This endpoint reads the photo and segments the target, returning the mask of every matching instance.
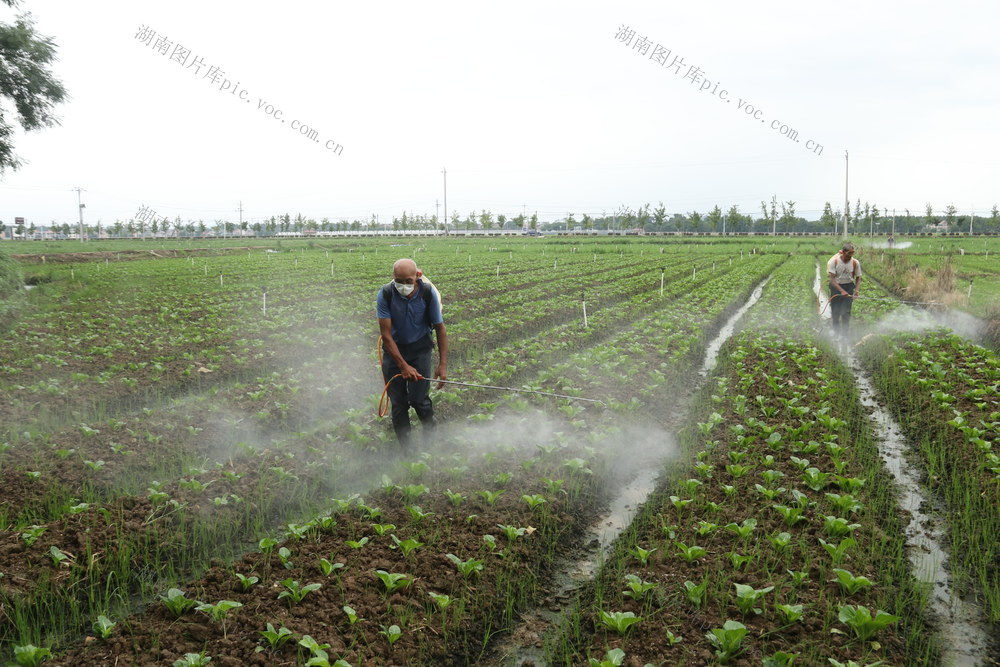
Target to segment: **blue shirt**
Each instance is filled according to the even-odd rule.
[[[423,290],[428,289],[418,278],[417,288],[408,299],[397,292],[393,283],[389,283],[389,289],[393,291],[389,304],[383,296],[384,289],[380,289],[377,296],[377,317],[381,319],[391,319],[391,335],[397,344],[412,344],[431,333],[431,325],[443,324],[440,301],[436,293],[432,290],[429,304],[424,301]]]

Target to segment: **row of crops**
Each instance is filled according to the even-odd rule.
[[[521,613],[548,598],[555,569],[622,484],[644,465],[660,467],[658,488],[543,644],[552,664],[710,664],[767,664],[932,663],[940,650],[921,613],[925,594],[910,575],[899,514],[851,376],[822,340],[813,286],[817,254],[730,246],[539,244],[486,240],[478,244],[422,241],[420,247],[335,246],[211,256],[34,267],[45,276],[0,353],[0,389],[4,390],[0,509],[0,646],[20,664],[251,664],[472,664],[494,660],[491,641],[514,628]],[[381,386],[374,353],[373,294],[389,278],[392,259],[411,254],[444,294],[453,379],[601,399],[604,405],[471,388],[432,392],[442,424],[435,440],[410,457],[396,455],[390,427],[373,417]],[[985,421],[996,420],[995,378],[984,372],[980,408],[969,407],[953,429],[980,458],[967,460],[986,496],[973,512],[997,507]],[[725,347],[714,376],[700,381],[697,371],[713,334],[766,278],[763,299],[747,313],[747,328]],[[996,590],[994,550],[964,565],[969,590]],[[980,522],[977,545],[996,541],[996,523]],[[959,460],[928,455],[927,464],[962,468]],[[996,354],[973,346],[988,368]],[[892,304],[859,315],[879,319]]]

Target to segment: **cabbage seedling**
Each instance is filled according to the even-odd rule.
[[[499,497],[505,493],[505,490],[500,490],[495,491],[481,490],[476,492],[476,494],[483,498],[488,506],[494,506]]]
[[[757,524],[757,520],[753,518],[746,518],[740,526],[735,523],[730,523],[725,526],[726,529],[734,533],[744,540],[748,539],[753,532]]]
[[[454,600],[451,596],[444,594],[440,594],[433,592],[429,592],[429,595],[437,606],[440,611],[445,612]]]
[[[803,480],[808,487],[814,491],[820,491],[825,488],[831,475],[830,473],[824,473],[814,467],[810,467],[803,472],[802,476]]]
[[[735,571],[745,567],[753,558],[749,555],[744,556],[734,551],[728,554]]]
[[[772,507],[780,513],[784,519],[786,525],[790,527],[794,526],[797,523],[807,519],[802,515],[803,509],[798,507],[790,507],[782,505],[773,505]]]
[[[386,637],[391,647],[399,638],[401,638],[403,633],[398,625],[390,625],[389,627],[381,626],[380,634]]]
[[[863,588],[873,587],[872,583],[866,576],[855,576],[850,572],[844,569],[835,568],[831,571],[837,576],[835,580],[850,596]]]
[[[526,532],[526,528],[509,525],[498,524],[498,528],[502,530],[509,542],[514,542],[518,538],[524,536]]]
[[[211,662],[212,658],[203,651],[199,653],[186,653],[183,659],[176,660],[172,663],[172,667],[203,667]]]
[[[14,655],[16,664],[26,667],[34,667],[38,665],[48,657],[51,656],[51,651],[46,648],[39,647],[29,644],[14,647]]]
[[[647,598],[650,592],[657,587],[657,583],[645,582],[636,575],[630,573],[624,577],[629,590],[623,591],[623,595],[630,597],[636,600],[642,600]]]
[[[195,600],[189,599],[185,596],[184,592],[176,588],[170,588],[166,595],[161,595],[160,598],[168,609],[174,616],[178,617],[199,603]]]
[[[803,615],[804,605],[796,605],[780,604],[781,603],[775,605],[775,609],[783,619],[785,623],[790,624],[799,620]]]
[[[707,550],[703,547],[696,545],[689,546],[679,541],[674,543],[679,551],[681,556],[687,563],[691,563],[695,560],[704,556],[707,554]]]
[[[32,525],[25,530],[25,532],[21,533],[21,537],[27,546],[31,546],[46,532],[47,528],[44,526],[36,525]]]
[[[747,627],[737,621],[727,620],[722,628],[715,628],[705,635],[715,649],[716,654],[723,663],[743,652],[741,646],[747,632]]]
[[[292,569],[295,565],[291,562],[291,558],[292,552],[286,547],[281,547],[278,551],[278,556],[283,565],[287,569]]]
[[[51,545],[49,552],[54,565],[58,566],[64,564],[68,566],[73,557],[65,552],[61,551],[57,546]]]
[[[484,568],[482,560],[471,558],[469,560],[463,561],[454,554],[450,553],[445,556],[458,567],[457,568],[464,578],[469,579],[474,575],[480,573]]]
[[[369,525],[377,535],[382,536],[386,535],[386,534],[396,530],[396,526],[393,524],[384,524],[374,523]]]
[[[403,500],[405,504],[411,504],[422,495],[429,492],[429,488],[423,484],[417,484],[413,485],[409,485],[402,487],[400,487],[403,495]]]
[[[536,494],[526,494],[521,496],[522,500],[524,500],[532,510],[536,509],[547,502],[543,495]]]
[[[411,517],[411,520],[415,523],[419,523],[429,517],[434,515],[434,512],[429,511],[425,512],[417,505],[408,505],[406,508]]]
[[[99,615],[97,619],[92,625],[96,635],[103,639],[108,639],[111,635],[114,628],[117,624],[104,615]]]
[[[342,607],[342,609],[347,617],[350,625],[354,625],[356,623],[361,620],[358,616],[356,612],[352,607],[346,605]]]
[[[395,544],[403,553],[404,557],[408,557],[412,553],[424,545],[425,544],[414,539],[399,540],[395,535],[391,535],[392,539]]]
[[[243,606],[243,604],[235,601],[227,600],[222,600],[215,604],[201,603],[195,609],[204,613],[210,617],[213,621],[220,623],[223,629],[224,638],[227,634],[226,629],[226,623],[229,612]]]
[[[459,492],[453,492],[448,489],[444,493],[453,506],[457,507],[460,506],[465,499],[465,495]]]
[[[847,519],[830,515],[824,515],[824,529],[829,536],[838,538],[849,534],[861,526],[861,524],[849,524]]]
[[[874,618],[868,608],[864,606],[842,605],[839,609],[838,617],[840,621],[848,625],[862,641],[866,641],[878,631],[898,621],[901,617],[890,614],[882,610],[877,610]]]
[[[707,587],[708,579],[706,576],[699,586],[690,581],[685,581],[683,585],[684,587],[684,593],[686,597],[696,608],[700,608],[703,603]]]
[[[290,605],[299,603],[310,592],[321,589],[322,585],[318,583],[313,583],[301,586],[298,581],[287,578],[280,583],[288,590],[282,591],[278,594],[278,600],[288,598]]]
[[[411,584],[412,580],[407,574],[393,573],[389,573],[384,570],[377,570],[376,575],[382,582],[387,592],[392,593]]]
[[[752,611],[756,614],[761,614],[763,610],[754,606],[761,597],[774,589],[773,585],[762,589],[755,589],[751,586],[734,583],[737,595],[734,602],[744,615]]]
[[[369,542],[369,538],[367,536],[362,538],[358,541],[350,540],[346,540],[345,543],[348,547],[355,549],[361,549]]]
[[[345,564],[340,562],[332,562],[325,558],[319,558],[319,566],[322,573],[328,577],[334,572],[345,567]]]
[[[247,576],[239,573],[235,573],[236,576],[243,592],[249,591],[253,586],[260,582],[259,577],[251,575]]]
[[[271,623],[267,623],[266,630],[258,632],[266,639],[272,651],[276,650],[293,637],[293,632],[284,626],[276,630]]]
[[[622,665],[626,656],[625,652],[619,648],[615,648],[606,652],[603,660],[594,658],[590,658],[588,662],[589,667],[618,667]]]
[[[554,480],[544,476],[541,481],[545,484],[547,492],[553,496],[563,491],[564,480],[560,479],[558,480]]]
[[[640,617],[638,617],[632,612],[610,612],[600,611],[600,620],[605,627],[614,631],[620,635],[624,635],[629,629],[633,625],[644,620]]]
[[[778,651],[771,656],[767,656],[762,659],[762,667],[785,667],[792,664],[798,654],[793,654],[781,651]]]

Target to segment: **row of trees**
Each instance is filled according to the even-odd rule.
[[[508,217],[485,210],[468,213],[464,218],[457,211],[451,214],[447,230],[481,229],[528,229],[546,231],[577,230],[587,231],[640,229],[646,232],[740,233],[799,232],[837,232],[842,230],[843,213],[827,202],[819,221],[810,221],[796,214],[795,201],[761,202],[760,217],[755,217],[741,212],[738,206],[731,206],[725,211],[717,205],[705,214],[697,212],[668,214],[662,202],[654,209],[648,203],[634,211],[627,206],[600,216],[568,214],[560,221],[539,223],[537,214]],[[377,218],[331,221],[328,217],[318,221],[299,214],[293,217],[287,213],[256,221],[244,220],[238,223],[220,220],[207,224],[203,221],[183,221],[179,216],[174,219],[117,221],[110,225],[85,225],[85,235],[121,237],[172,236],[202,236],[208,233],[230,236],[246,235],[267,236],[282,232],[329,231],[360,231],[384,229],[390,226]],[[926,232],[932,225],[937,232],[968,232],[970,224],[976,233],[1000,233],[1000,212],[995,204],[988,217],[960,215],[952,204],[939,215],[928,202],[922,215],[905,208],[894,216],[886,209],[859,199],[848,217],[848,233],[854,235]],[[391,220],[393,230],[418,230],[441,229],[437,216],[404,214]],[[15,238],[34,238],[39,230],[33,222],[26,226],[21,222],[12,229]],[[76,224],[54,222],[47,229],[67,237],[79,231]],[[0,221],[0,236],[8,227]]]

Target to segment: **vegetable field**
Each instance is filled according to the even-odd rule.
[[[940,328],[900,333],[885,328],[919,306],[905,303],[905,274],[873,248],[861,259],[870,278],[855,308],[856,344],[846,357],[834,352],[814,289],[819,268],[838,246],[829,239],[565,239],[344,239],[196,250],[182,243],[145,252],[19,256],[28,290],[4,296],[4,343],[0,353],[0,660],[22,665],[516,665],[531,654],[553,665],[870,665],[951,664],[956,644],[908,557],[907,522],[854,376],[866,372],[912,447],[911,458],[944,525],[953,594],[975,608],[984,635],[1000,635],[1000,460],[1000,361],[995,350]],[[449,379],[526,391],[454,386],[430,391],[438,421],[436,437],[404,455],[376,410],[383,387],[376,354],[375,296],[398,257],[412,257],[441,292],[450,346]],[[634,515],[610,545],[591,544],[591,531],[631,479],[653,471],[656,488],[632,504]],[[993,239],[955,258],[988,289],[997,274]],[[580,557],[593,559],[596,571],[566,592],[557,585]],[[520,620],[538,608],[550,610],[549,621],[528,627]],[[961,664],[986,664],[997,656],[995,643]],[[992,304],[972,300],[969,311],[984,317]]]

